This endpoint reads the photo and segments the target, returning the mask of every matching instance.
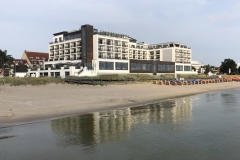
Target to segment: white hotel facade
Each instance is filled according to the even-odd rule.
[[[143,42],[137,43],[137,40],[126,35],[96,30],[90,25],[83,25],[80,29],[70,32],[65,31],[53,34],[53,42],[49,42],[49,59],[45,61],[42,70],[33,71],[29,70],[27,74],[35,74],[35,76],[59,76],[63,77],[70,76],[93,76],[101,74],[117,74],[140,73],[154,74],[155,75],[170,73],[183,74],[194,74],[191,69],[192,51],[186,44],[175,42],[152,44],[147,44]]]

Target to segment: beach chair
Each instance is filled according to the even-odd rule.
[[[188,85],[192,85],[192,81],[190,80],[186,81],[188,82]]]
[[[163,81],[159,81],[158,83],[159,85],[163,85]]]
[[[157,84],[157,80],[153,80],[153,84]]]
[[[202,80],[200,78],[199,83],[200,84],[202,84]]]
[[[165,83],[166,85],[170,85],[170,81],[166,81]]]
[[[206,84],[206,80],[204,80],[206,79],[202,80],[202,84]]]
[[[177,85],[183,85],[183,81],[181,80],[179,81],[177,81]]]
[[[184,85],[188,85],[188,81],[184,81],[183,84]]]

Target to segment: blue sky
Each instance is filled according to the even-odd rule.
[[[44,52],[48,52],[48,43],[52,41],[53,33],[59,32],[64,30],[69,31],[80,28],[81,25],[88,24],[93,25],[96,29],[125,34],[137,39],[138,42],[155,43],[160,43],[176,41],[188,44],[192,48],[193,60],[197,60],[207,64],[216,65],[220,65],[225,58],[230,58],[240,63],[240,37],[240,1],[234,0],[157,0],[100,0],[60,0],[56,1],[42,0],[1,0],[0,3],[1,8],[0,13],[0,49],[5,50],[16,58],[20,58],[24,50]]]

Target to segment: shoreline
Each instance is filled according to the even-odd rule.
[[[0,111],[0,128],[5,127],[34,123],[67,117],[80,115],[98,112],[139,106],[149,104],[157,103],[165,100],[182,97],[195,95],[198,94],[222,90],[235,89],[240,88],[240,83],[236,82],[227,82],[223,83],[217,83],[182,86],[174,86],[158,85],[150,83],[138,84],[132,84],[100,86],[70,85],[68,84],[62,85],[51,84],[43,86],[20,86],[14,87],[6,86],[5,91],[0,92]],[[15,116],[10,117],[5,116],[11,113]],[[12,112],[9,111],[11,108]]]

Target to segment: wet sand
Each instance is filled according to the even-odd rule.
[[[190,95],[220,90],[240,88],[240,82],[226,82],[224,83],[202,84],[198,85],[180,86],[174,86],[158,85],[149,83],[139,84],[112,85],[102,86],[76,85],[68,85],[70,84],[60,85],[52,84],[41,86],[21,86],[13,87],[7,86],[4,88],[0,85],[0,127],[42,120],[51,119],[73,115],[84,114],[92,112],[128,107],[137,106],[145,104],[158,102],[165,99]]]

